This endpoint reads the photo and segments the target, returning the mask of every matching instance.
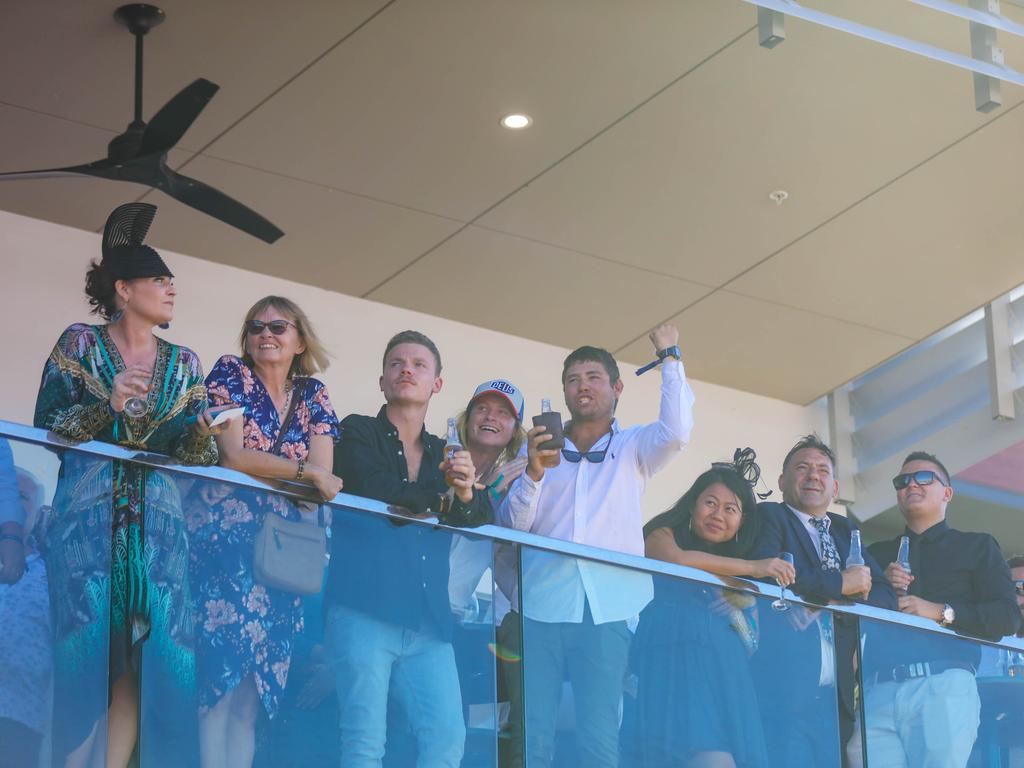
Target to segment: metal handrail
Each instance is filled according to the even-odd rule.
[[[422,525],[463,535],[523,546],[533,549],[620,567],[653,575],[678,578],[705,585],[762,595],[775,595],[778,588],[773,585],[762,585],[741,579],[724,579],[698,569],[576,543],[494,525],[486,525],[469,529],[440,524],[435,518],[420,518],[397,506],[350,494],[340,493],[327,503],[334,508],[398,520],[405,524]],[[215,466],[207,467],[176,464],[165,455],[139,451],[100,441],[73,442],[48,431],[0,419],[0,437],[61,451],[71,451],[106,459],[124,461],[185,475],[275,493],[302,500],[309,500],[312,486],[286,481],[278,487],[237,471]],[[858,603],[835,603],[821,605],[787,594],[790,602],[813,608],[953,637],[960,637],[981,644],[1024,651],[1024,638],[1015,638],[993,641],[961,635],[930,620]]]

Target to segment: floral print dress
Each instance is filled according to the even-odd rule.
[[[195,608],[197,681],[200,709],[206,712],[243,680],[252,675],[267,714],[274,717],[287,680],[294,637],[303,627],[302,606],[300,597],[264,586],[253,579],[253,543],[266,514],[276,514],[293,521],[301,518],[293,502],[276,494],[250,489],[211,488],[207,483],[191,492],[185,513],[191,542],[190,573]],[[282,428],[286,430],[278,454],[293,459],[307,458],[312,435],[339,436],[338,421],[323,383],[313,378],[302,379],[291,396],[297,401],[289,424],[281,426],[279,414],[262,382],[240,358],[230,355],[220,358],[206,380],[211,405],[244,406],[243,448],[271,452]]]

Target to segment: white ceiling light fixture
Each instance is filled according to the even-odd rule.
[[[520,130],[529,127],[533,121],[530,116],[522,113],[513,113],[505,115],[501,118],[500,123],[503,127],[512,130]]]

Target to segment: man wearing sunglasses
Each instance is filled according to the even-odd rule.
[[[660,363],[662,381],[659,421],[645,426],[622,428],[613,415],[624,387],[615,359],[605,350],[589,346],[576,349],[564,361],[562,378],[565,401],[572,420],[565,425],[565,446],[558,466],[544,468],[543,434],[531,433],[528,469],[512,487],[496,516],[506,526],[573,542],[643,556],[641,501],[647,480],[671,461],[690,439],[694,396],[680,360],[677,328],[661,324],[649,336]],[[631,633],[625,624],[649,602],[654,591],[649,576],[597,563],[530,550],[522,551],[521,608],[503,623],[503,643],[518,649],[520,622],[523,642],[529,647],[529,662],[525,665],[526,753],[530,766],[548,766],[551,762],[563,679],[567,671],[575,695],[577,756],[572,764],[597,768],[618,766],[618,716]],[[515,736],[521,729],[521,701],[512,701],[510,720],[514,744],[509,765],[523,765],[523,744]],[[514,685],[509,698],[519,698]]]
[[[893,480],[897,504],[906,522],[905,535],[909,537],[909,573],[896,562],[901,537],[876,543],[868,549],[880,563],[887,563],[886,576],[900,595],[898,602],[901,612],[929,619],[958,633],[995,641],[1016,631],[1021,620],[1009,571],[995,539],[987,534],[962,532],[950,528],[945,519],[947,506],[954,495],[948,470],[936,456],[918,450],[908,455]],[[928,765],[958,767],[967,765],[980,722],[980,701],[975,675],[981,657],[979,646],[940,634],[916,633],[912,638],[886,624],[861,622],[865,646],[863,666],[865,727],[869,765],[902,766]],[[853,765],[860,765],[861,741],[858,733],[849,743],[848,752]]]

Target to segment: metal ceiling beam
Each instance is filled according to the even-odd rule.
[[[1003,64],[1002,52],[995,44],[995,33],[998,28],[1012,34],[1024,36],[1024,27],[998,13],[998,0],[970,0],[970,7],[957,5],[945,0],[909,0],[917,4],[969,21],[972,41],[972,56],[968,56],[803,6],[793,0],[743,0],[759,9],[759,41],[766,47],[774,47],[785,40],[784,17],[789,16],[875,42],[972,72],[975,76],[976,108],[980,111],[989,111],[1000,105],[999,80],[1024,86],[1024,75]],[[771,34],[766,37],[766,29],[771,29]]]

